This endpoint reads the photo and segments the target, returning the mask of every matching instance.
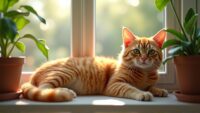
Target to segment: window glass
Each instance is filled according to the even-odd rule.
[[[40,23],[38,19],[33,15],[30,15],[29,19],[32,22],[21,31],[20,32],[21,36],[24,34],[29,33],[33,34],[35,37],[44,39],[46,40],[50,50],[49,51],[49,60],[51,60],[66,57],[70,55],[70,51],[71,23],[71,16],[70,12],[71,8],[71,0],[20,0],[20,3],[16,5],[17,8],[21,4],[27,4],[32,6],[38,13],[40,15],[46,19],[46,24]],[[27,46],[26,51],[23,55],[26,56],[26,62],[24,66],[24,71],[32,71],[42,64],[46,62],[45,58],[42,54],[37,48],[33,41],[28,40],[24,40]],[[13,56],[20,55],[22,54],[16,50]]]
[[[122,41],[122,37],[121,30],[123,26],[125,26],[129,28],[135,34],[139,36],[146,36],[148,37],[153,35],[161,29],[165,27],[164,24],[164,15],[163,11],[162,13],[157,10],[154,5],[155,0],[96,0],[96,48],[95,46],[96,51],[96,55],[105,56],[111,56],[117,58],[118,55],[121,50]],[[163,67],[162,65],[160,70],[161,72],[165,71],[164,65]]]

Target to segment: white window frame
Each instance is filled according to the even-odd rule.
[[[95,1],[97,0],[71,0],[71,14],[72,14],[71,18],[72,22],[71,49],[71,57],[86,57],[84,56],[94,57],[95,55],[95,8],[96,4]],[[166,73],[160,73],[160,79],[157,85],[159,87],[166,88],[170,90],[174,90],[178,88],[176,79],[174,66],[172,61],[171,61],[167,63],[166,68]],[[178,24],[172,10],[170,6],[166,8],[165,13],[165,25],[167,28],[171,28],[178,29]],[[179,16],[182,17],[183,9],[183,1],[181,0],[174,0],[175,6],[176,9]],[[22,82],[27,81],[30,76],[26,76],[31,74],[32,73],[23,72]],[[168,33],[167,38],[173,37],[169,34]],[[186,3],[190,1],[191,0],[187,0]]]
[[[178,83],[176,78],[175,65],[174,65],[172,60],[170,61],[166,64],[166,72],[164,73],[160,73],[160,79],[157,85],[159,87],[165,88],[169,90],[177,90],[178,88]],[[165,10],[165,26],[166,28],[179,29],[179,26],[177,21],[173,13],[173,11],[169,3],[167,7]],[[174,0],[174,2],[175,8],[179,17],[182,17],[182,8],[183,4],[182,0]],[[168,33],[167,35],[167,39],[169,39],[173,37],[172,35]],[[168,49],[165,49],[165,59],[168,55]]]

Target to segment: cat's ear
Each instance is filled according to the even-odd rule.
[[[136,37],[128,28],[124,27],[122,29],[122,34],[123,42],[125,47],[128,47],[130,43],[132,43],[136,38]]]
[[[165,39],[166,35],[166,31],[163,29],[161,30],[153,36],[153,40],[157,43],[160,48],[161,48]]]

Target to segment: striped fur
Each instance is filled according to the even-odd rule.
[[[48,62],[44,64],[35,71],[31,78],[30,82],[26,83],[22,85],[23,97],[29,99],[39,101],[47,101],[51,102],[64,101],[69,101],[76,97],[76,95],[103,95],[119,97],[128,98],[147,101],[152,100],[153,96],[161,96],[159,97],[167,96],[167,91],[163,89],[155,88],[154,86],[158,78],[157,70],[162,62],[162,53],[158,43],[154,39],[155,36],[150,38],[140,37],[140,38],[132,34],[127,28],[123,28],[123,34],[124,44],[123,49],[119,56],[119,60],[117,61],[111,58],[100,57],[96,57],[66,58]]]

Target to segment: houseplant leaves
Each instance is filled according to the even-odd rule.
[[[36,44],[38,48],[47,59],[48,59],[48,52],[49,48],[47,46],[45,41],[40,39],[35,38],[34,36],[30,34],[27,34],[22,37],[23,38],[27,38],[33,40]]]
[[[161,11],[164,9],[167,4],[168,4],[169,0],[155,0],[156,7]]]
[[[30,12],[38,17],[38,18],[42,23],[46,24],[46,20],[40,16],[38,14],[31,6],[25,5],[23,5],[19,8],[23,8]]]

